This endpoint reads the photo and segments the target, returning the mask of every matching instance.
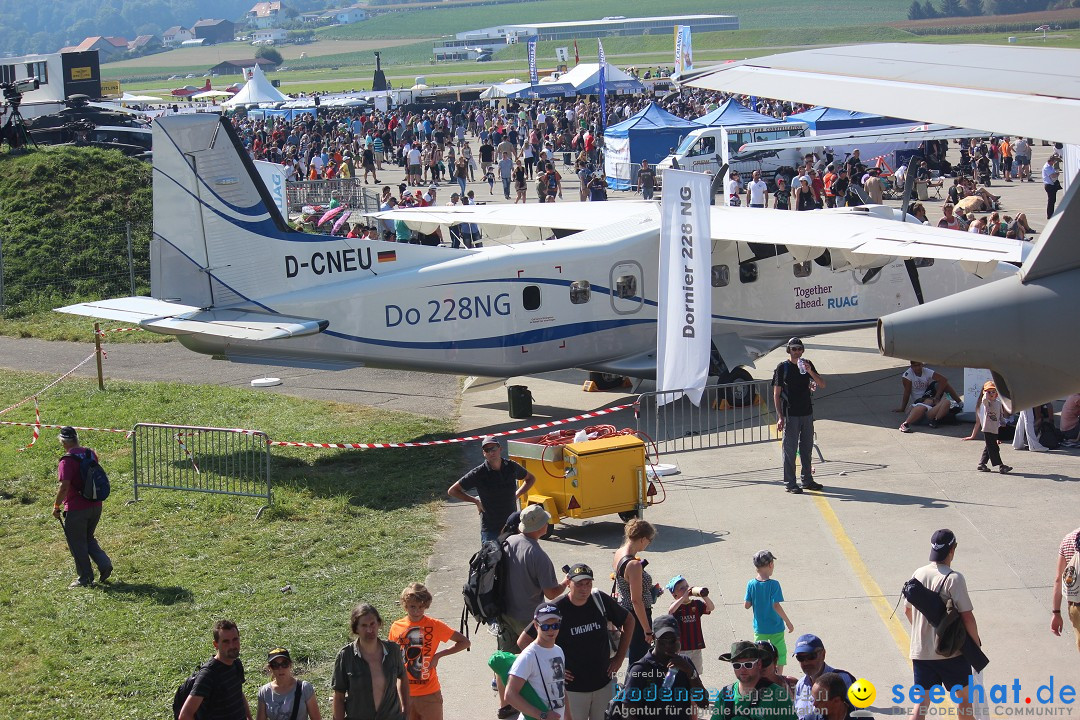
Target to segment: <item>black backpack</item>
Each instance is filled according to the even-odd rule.
[[[174,720],[178,720],[183,706],[187,699],[190,695],[194,687],[196,679],[200,672],[209,665],[212,659],[198,666],[192,674],[179,686],[174,695],[172,707]],[[196,720],[199,720],[203,715],[203,707],[200,707],[195,714]]]
[[[83,498],[89,501],[103,501],[108,498],[111,490],[108,476],[95,457],[94,453],[90,449],[85,449],[80,453],[68,453],[64,456],[78,459],[81,475],[83,482],[80,494]]]
[[[468,578],[462,589],[464,604],[461,619],[462,632],[467,635],[468,614],[473,616],[478,624],[496,622],[504,609],[503,577],[505,572],[506,544],[504,539],[486,541],[470,560]]]

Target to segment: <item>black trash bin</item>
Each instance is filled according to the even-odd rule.
[[[508,394],[509,416],[515,419],[531,418],[533,414],[532,396],[527,386],[519,385],[514,385],[507,388]]]

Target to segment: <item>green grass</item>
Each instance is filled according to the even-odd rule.
[[[54,341],[93,342],[93,319],[85,317],[54,312],[50,309],[41,309],[16,317],[0,317],[0,335],[25,338],[35,338]],[[109,329],[130,327],[130,324],[107,321],[101,321],[101,329],[106,332],[103,341],[106,345],[113,344],[172,342],[173,336],[144,331],[122,332],[107,332]]]
[[[3,245],[4,301],[8,318],[57,306],[70,298],[101,297],[131,294],[131,278],[127,257],[127,237],[130,230],[137,293],[148,282],[151,203],[151,166],[146,162],[126,157],[116,150],[48,146],[23,155],[0,154],[0,235]]]
[[[818,4],[792,0],[777,0],[750,4],[736,0],[670,0],[661,7],[649,0],[595,0],[585,3],[574,0],[543,0],[537,2],[477,7],[427,9],[410,12],[388,13],[364,22],[318,30],[317,35],[322,38],[355,39],[368,38],[435,37],[492,26],[534,22],[588,20],[617,15],[636,17],[706,13],[711,14],[733,14],[739,17],[741,29],[819,27],[825,20],[840,26],[872,25],[905,20],[908,6],[895,0],[835,0],[824,13]]]
[[[131,446],[122,434],[84,433],[84,442],[98,450],[114,486],[97,536],[116,565],[113,582],[101,588],[68,591],[74,571],[58,522],[50,515],[59,450],[54,431],[44,431],[37,447],[17,452],[30,439],[27,428],[0,429],[0,537],[5,549],[0,561],[1,654],[7,659],[8,677],[0,690],[0,718],[167,718],[174,690],[193,668],[212,653],[209,628],[215,619],[228,616],[239,623],[249,680],[246,689],[250,698],[263,680],[257,671],[267,647],[288,645],[303,674],[325,698],[335,652],[348,641],[348,610],[360,600],[373,601],[390,621],[398,615],[394,599],[407,582],[422,579],[435,537],[437,507],[461,460],[453,448],[361,451],[273,449],[274,504],[257,520],[258,499],[143,489],[132,505]],[[275,439],[360,441],[422,438],[449,432],[448,422],[242,390],[194,386],[110,382],[103,393],[90,381],[68,380],[40,397],[44,421],[128,428],[138,420],[264,429]],[[7,372],[0,376],[0,401],[4,406],[40,388],[52,378],[35,374]],[[6,415],[4,420],[32,420],[32,412],[22,408]]]

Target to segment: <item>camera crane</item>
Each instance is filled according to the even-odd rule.
[[[30,135],[20,110],[24,88],[32,90],[39,88],[39,80],[35,77],[29,78],[12,82],[0,83],[0,90],[6,103],[6,108],[10,110],[10,116],[0,129],[0,141],[6,141],[12,152],[20,151],[28,145],[33,145],[36,149],[37,145]]]

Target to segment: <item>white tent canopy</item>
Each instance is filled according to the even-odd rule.
[[[581,63],[559,77],[557,82],[571,85],[588,95],[590,90],[595,90],[599,82],[599,63]],[[605,63],[605,81],[609,88],[609,93],[613,89],[623,87],[642,87],[640,82],[631,75],[609,63]]]
[[[284,102],[289,99],[274,87],[257,64],[253,69],[251,78],[233,98],[222,103],[222,107],[229,108],[240,105],[264,103]]]
[[[126,92],[125,91],[119,101],[119,102],[124,103],[133,102],[137,103],[146,102],[164,102],[161,98],[153,96],[143,95],[136,95]]]

